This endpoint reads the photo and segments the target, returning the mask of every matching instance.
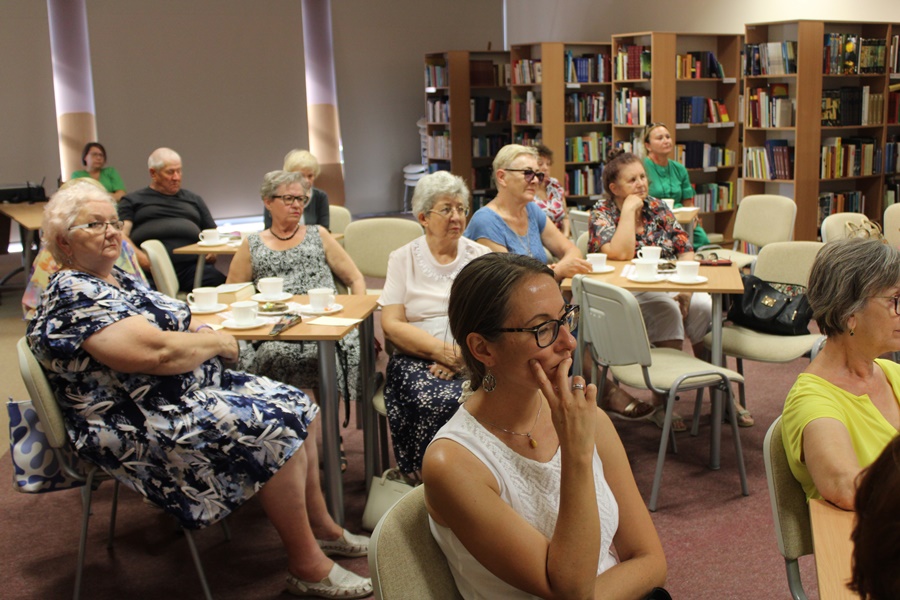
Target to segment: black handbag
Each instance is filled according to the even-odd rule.
[[[812,310],[805,293],[805,288],[801,286],[766,282],[755,276],[744,274],[742,278],[744,286],[743,296],[736,296],[728,313],[728,319],[734,323],[757,331],[779,335],[809,335],[808,324],[812,316]]]

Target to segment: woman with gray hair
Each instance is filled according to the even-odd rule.
[[[313,187],[314,182],[321,172],[321,168],[315,156],[307,150],[294,149],[285,154],[283,170],[300,173],[308,183],[310,190],[310,199],[303,212],[302,220],[304,224],[311,225],[318,224],[330,231],[330,214],[328,196],[323,190]],[[264,208],[264,224],[265,228],[271,227],[272,217],[269,211]]]
[[[444,170],[423,176],[417,183],[412,200],[413,211],[426,234],[392,252],[389,259],[385,286],[379,302],[382,306],[382,325],[386,339],[398,349],[388,363],[384,394],[394,451],[399,469],[408,476],[417,478],[425,449],[437,431],[457,409],[463,381],[458,374],[463,365],[460,353],[448,330],[447,301],[451,285],[457,273],[474,258],[490,252],[487,247],[464,238],[462,234],[469,208],[469,191],[461,178]]]
[[[877,358],[883,354],[900,350],[900,251],[877,240],[847,239],[829,243],[818,253],[810,275],[807,293],[815,321],[828,341],[803,373],[799,375],[785,402],[783,417],[783,439],[791,470],[806,492],[807,499],[822,498],[846,510],[853,510],[858,474],[875,460],[900,429],[900,367],[893,361]]]
[[[283,290],[291,294],[305,294],[312,288],[335,288],[335,276],[349,288],[351,294],[364,295],[366,291],[364,277],[340,244],[322,226],[301,224],[300,218],[309,200],[309,186],[302,174],[278,170],[266,174],[260,190],[262,201],[273,217],[270,229],[248,235],[233,258],[227,279],[227,283],[257,281],[266,277],[280,277],[284,279]],[[251,372],[267,376],[301,388],[318,388],[318,351],[316,342],[255,341],[242,348],[241,367]],[[345,399],[355,400],[358,392],[359,370],[359,335],[355,330],[338,343],[338,377]]]

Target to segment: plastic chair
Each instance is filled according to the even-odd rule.
[[[792,239],[796,212],[796,204],[791,198],[778,195],[762,194],[743,197],[738,207],[733,230],[734,245],[732,250],[716,251],[720,258],[728,258],[741,269],[748,266],[756,259],[755,255],[738,251],[741,241],[754,245],[760,249],[771,243],[788,241]]]
[[[572,239],[577,241],[581,235],[589,231],[589,219],[590,213],[587,211],[583,211],[574,209],[570,209],[568,214],[570,222]]]
[[[426,164],[408,164],[403,168],[404,182],[404,194],[402,208],[402,212],[412,212],[411,202],[412,194],[419,179],[429,172]]]
[[[884,237],[890,245],[896,248],[900,248],[900,204],[893,204],[884,211],[883,222],[883,229]]]
[[[821,225],[821,238],[823,243],[847,238],[849,235],[848,222],[857,225],[868,220],[866,216],[860,213],[852,212],[842,212],[829,215],[824,219]]]
[[[352,215],[346,207],[342,206],[332,205],[330,203],[329,208],[330,230],[332,234],[343,233],[352,220]]]
[[[759,332],[748,328],[732,324],[724,324],[722,334],[722,345],[724,355],[736,357],[737,371],[743,375],[743,359],[762,362],[777,363],[789,362],[808,354],[821,337],[818,333],[796,336],[785,336]],[[823,245],[819,242],[799,241],[771,243],[760,251],[753,273],[764,281],[807,286],[810,271],[816,255]],[[746,408],[745,388],[740,387],[740,405]],[[709,350],[712,346],[712,338],[710,333],[704,337],[704,346]]]
[[[586,258],[587,254],[588,245],[589,237],[589,232],[585,232],[576,237],[576,246],[582,254],[582,258]]]
[[[781,416],[779,415],[767,431],[763,447],[764,462],[778,548],[784,559],[789,588],[794,600],[807,600],[800,575],[798,558],[814,552],[808,507],[804,490],[791,472],[783,444]]]
[[[368,558],[370,574],[376,599],[387,600],[418,598],[433,600],[455,600],[461,598],[444,554],[430,532],[424,494],[426,486],[417,486],[386,512],[376,527],[370,539]]]
[[[141,243],[141,247],[147,254],[151,264],[151,272],[154,283],[158,291],[173,298],[182,300],[186,299],[186,292],[179,291],[179,282],[169,255],[164,245],[159,240],[147,240]]]
[[[17,343],[17,349],[20,372],[47,438],[62,469],[72,478],[84,482],[81,491],[83,509],[81,519],[81,527],[73,599],[78,600],[80,595],[93,490],[101,481],[112,480],[115,484],[110,521],[108,547],[112,547],[114,535],[119,483],[97,466],[87,462],[74,459],[74,452],[63,452],[70,444],[62,413],[42,367],[29,348],[26,338],[22,336]],[[200,559],[190,530],[182,528],[189,547],[206,599],[211,600],[211,594]],[[226,528],[226,538],[230,534]]]
[[[619,287],[579,275],[573,279],[573,298],[581,300],[582,317],[581,322],[583,343],[590,343],[593,363],[602,366],[602,373],[593,379],[603,387],[608,370],[619,381],[625,385],[666,395],[666,410],[649,506],[650,511],[656,511],[666,453],[667,441],[671,436],[673,451],[677,452],[672,425],[675,399],[680,392],[710,388],[717,388],[725,393],[725,410],[731,425],[742,493],[749,495],[736,415],[733,408],[732,381],[743,386],[743,378],[739,373],[718,367],[675,349],[651,348],[639,305],[633,294]],[[703,397],[699,394],[696,402],[701,402]],[[603,396],[600,388],[598,398]]]
[[[389,255],[394,250],[423,235],[424,231],[419,223],[410,219],[386,217],[357,220],[350,223],[344,233],[344,248],[365,277],[382,279],[386,278]],[[367,294],[380,295],[381,289],[368,289]]]

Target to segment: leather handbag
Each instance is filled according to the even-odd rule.
[[[373,477],[371,483],[362,519],[362,525],[365,530],[373,531],[381,518],[389,509],[407,493],[413,490],[414,486],[407,482],[396,468],[385,470],[382,476]]]
[[[83,486],[84,482],[73,478],[63,472],[45,434],[31,400],[21,401],[10,400],[7,405],[10,431],[10,454],[13,464],[13,481],[15,490],[25,493],[38,493],[68,489]],[[62,452],[71,452],[70,448],[65,448]]]
[[[744,286],[744,295],[735,297],[728,314],[728,319],[734,323],[754,330],[771,334],[792,336],[809,334],[808,324],[812,316],[812,309],[809,303],[803,286],[766,282],[755,276],[743,274],[742,278]]]

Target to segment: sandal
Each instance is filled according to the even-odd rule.
[[[373,593],[373,587],[370,579],[362,577],[343,568],[335,563],[325,578],[318,582],[305,582],[292,575],[287,576],[287,591],[295,596],[328,598],[333,599],[354,599],[367,597]]]
[[[665,417],[665,407],[659,405],[649,418],[653,422],[661,429],[663,428]],[[677,412],[673,412],[671,425],[672,431],[678,433],[686,431],[687,429],[686,425],[683,419]]]
[[[360,557],[368,555],[369,538],[366,536],[353,534],[344,529],[340,537],[335,540],[323,540],[317,539],[316,542],[326,556]]]
[[[616,411],[610,408],[605,409],[608,413],[614,417],[630,421],[636,421],[648,419],[655,409],[653,406],[640,400],[634,399],[621,411]]]
[[[747,428],[751,427],[755,425],[755,421],[752,415],[749,410],[741,408],[737,412],[737,418],[738,426],[743,428]]]

